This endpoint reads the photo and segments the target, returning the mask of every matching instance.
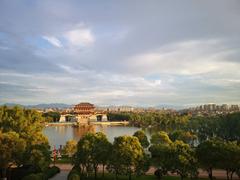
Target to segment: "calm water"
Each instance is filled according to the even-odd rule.
[[[105,133],[109,141],[112,142],[114,141],[114,137],[125,135],[133,135],[136,131],[140,129],[140,128],[135,127],[123,126],[116,126],[98,125],[93,125],[95,126],[87,127],[82,127],[62,126],[49,126],[44,129],[43,133],[48,137],[50,145],[53,149],[54,144],[58,149],[60,145],[65,145],[67,141],[73,139],[77,141],[87,132],[101,132]],[[147,135],[149,134],[148,132]]]

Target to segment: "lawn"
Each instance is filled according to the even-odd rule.
[[[71,158],[65,157],[61,157],[63,158],[58,159],[57,158],[55,163],[67,164],[71,164],[72,162]],[[53,159],[52,162],[53,164]]]
[[[152,175],[146,175],[137,177],[136,176],[132,176],[132,180],[157,180],[156,176]],[[115,178],[116,177],[112,174],[105,174],[105,177],[102,177],[102,174],[99,174],[97,178],[97,180],[114,180]],[[162,180],[180,180],[180,177],[168,176],[164,177],[163,176]],[[118,180],[128,180],[128,176],[118,176]],[[94,180],[94,176],[92,176],[88,178],[82,178],[85,180]],[[199,179],[206,180],[204,179],[200,178],[197,180],[201,180]],[[189,180],[189,178],[187,178],[184,180]]]

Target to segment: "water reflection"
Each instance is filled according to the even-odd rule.
[[[72,129],[73,133],[73,137],[77,140],[78,140],[84,135],[89,132],[95,133],[96,131],[96,127],[93,125],[81,125],[78,127],[73,127]]]
[[[78,127],[66,126],[49,126],[44,129],[43,132],[48,138],[51,146],[53,148],[54,144],[58,149],[61,145],[65,145],[66,141],[73,139],[77,141],[86,133],[89,132],[101,132],[105,133],[107,137],[110,142],[113,142],[115,137],[125,135],[133,135],[136,131],[140,129],[140,128],[135,127],[123,126],[118,126],[98,125],[86,125]]]

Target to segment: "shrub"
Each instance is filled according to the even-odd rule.
[[[47,179],[50,178],[51,178],[56,175],[56,174],[60,172],[60,168],[56,166],[51,166],[53,167],[49,167],[44,173]]]
[[[167,174],[167,171],[162,169],[163,168],[158,168],[154,173],[154,175],[158,178],[156,179],[161,180],[163,176]]]
[[[78,168],[74,166],[70,172],[69,171],[68,178],[66,179],[71,180],[80,180],[80,172],[79,168]]]
[[[70,175],[69,173],[68,180],[80,180],[80,175],[76,173],[71,173]]]
[[[47,179],[44,175],[43,173],[38,173],[36,174],[31,174],[26,176],[21,179],[23,180],[47,180]]]
[[[27,176],[31,174],[35,174],[40,172],[42,171],[38,168],[32,165],[24,165],[20,167],[9,168],[7,171],[7,177],[9,177],[9,179],[14,180],[19,180],[19,177],[23,177]],[[0,170],[2,173],[1,169]]]

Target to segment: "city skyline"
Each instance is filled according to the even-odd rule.
[[[10,1],[2,0],[0,6],[0,103],[34,104],[45,103],[58,103],[75,104],[81,101],[93,102],[100,105],[107,105],[156,106],[162,104],[191,106],[210,103],[221,104],[240,104],[240,38],[239,34],[240,30],[240,2],[236,0],[191,1],[185,0],[180,2],[148,1],[123,1],[117,2],[107,1],[101,2],[71,1]]]

